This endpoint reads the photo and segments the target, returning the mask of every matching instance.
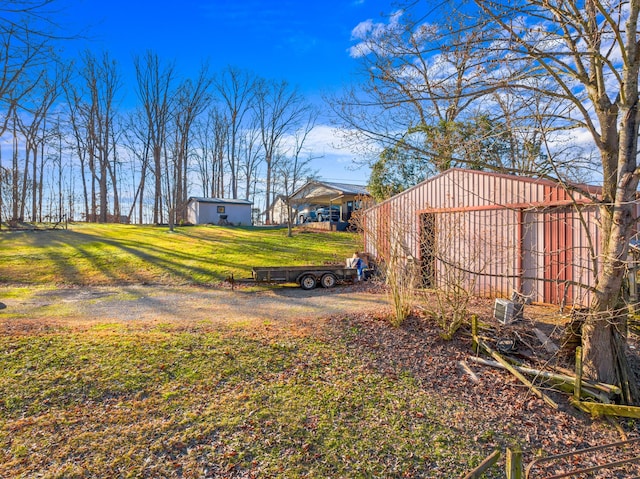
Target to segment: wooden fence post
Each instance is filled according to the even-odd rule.
[[[478,353],[479,351],[478,337],[478,317],[475,313],[471,318],[472,340],[472,349],[474,353]]]
[[[513,450],[507,447],[506,454],[506,479],[522,479],[523,473],[522,453],[520,449]]]
[[[581,398],[582,374],[582,347],[578,346],[575,352],[575,368],[576,378],[574,390],[574,399],[579,402]]]

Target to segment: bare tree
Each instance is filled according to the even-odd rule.
[[[238,198],[238,188],[239,172],[241,131],[244,126],[246,115],[250,112],[255,96],[256,80],[255,76],[249,73],[229,66],[215,81],[215,86],[224,106],[224,115],[227,119],[229,139],[227,144],[231,194],[232,198]]]
[[[211,195],[214,197],[224,197],[225,185],[225,153],[229,135],[229,130],[230,126],[227,118],[221,115],[218,111],[213,118],[213,147],[212,170],[212,185]]]
[[[174,176],[175,182],[174,206],[175,218],[170,218],[170,222],[177,220],[186,220],[188,161],[190,150],[190,143],[193,131],[194,123],[199,115],[206,110],[211,100],[210,91],[212,80],[209,75],[207,66],[203,66],[196,81],[186,80],[177,88],[175,110],[173,117],[175,125],[176,140],[175,145],[175,172]]]
[[[478,7],[505,34],[487,40],[488,67],[492,66],[504,76],[502,83],[523,92],[541,92],[551,101],[564,106],[563,110],[554,112],[553,122],[556,128],[582,128],[589,132],[599,153],[603,191],[601,201],[601,254],[597,271],[597,283],[590,309],[590,316],[583,329],[584,365],[589,375],[601,381],[626,385],[625,396],[629,402],[637,394],[634,381],[629,381],[629,372],[624,355],[626,312],[622,305],[621,287],[624,275],[630,237],[634,233],[637,221],[635,200],[640,173],[637,163],[637,147],[640,119],[638,109],[638,84],[640,68],[640,51],[638,26],[639,2],[587,0],[583,2],[566,1],[494,2],[475,0]]]
[[[254,117],[252,121],[243,132],[240,142],[241,160],[239,165],[240,173],[244,176],[245,184],[245,192],[244,196],[247,201],[252,197],[252,185],[255,183],[259,168],[263,160],[263,155],[260,142],[260,130]]]
[[[138,222],[142,225],[144,218],[144,198],[146,181],[150,165],[151,146],[150,137],[148,133],[148,125],[146,121],[146,113],[142,109],[137,109],[126,118],[122,136],[122,146],[127,150],[134,161],[132,161],[132,184],[135,189],[133,196],[133,200],[127,217],[131,219],[135,210],[136,204],[138,207]],[[136,172],[140,176],[136,184],[135,180]],[[138,162],[138,169],[133,165]]]
[[[203,196],[224,197],[224,179],[225,168],[224,157],[225,147],[228,136],[228,124],[218,108],[214,106],[208,110],[205,117],[196,122],[195,129],[195,142],[194,155]]]
[[[113,134],[116,96],[121,83],[117,65],[105,52],[99,60],[92,52],[85,52],[80,75],[83,84],[81,93],[76,92],[75,102],[80,102],[79,117],[82,123],[83,133],[86,138],[84,142],[88,156],[88,163],[91,174],[91,212],[90,217],[92,221],[107,222],[108,216],[109,181],[111,181],[115,217],[119,217],[119,202],[113,141]],[[95,195],[95,188],[97,184],[98,196]]]
[[[24,209],[26,204],[27,184],[29,173],[29,163],[31,157],[31,190],[32,194],[31,221],[42,221],[42,179],[44,167],[44,155],[40,154],[40,165],[38,161],[38,154],[43,151],[46,138],[46,120],[53,105],[61,93],[61,84],[68,80],[69,72],[63,68],[57,69],[58,65],[53,64],[56,70],[43,74],[36,80],[36,84],[22,100],[20,110],[21,114],[18,118],[18,127],[25,141],[25,161],[23,167],[23,179],[21,209],[20,217],[24,217]]]
[[[85,131],[86,124],[83,120],[83,112],[84,108],[81,91],[73,82],[67,82],[64,86],[67,108],[68,106],[68,119],[72,133],[73,143],[72,148],[76,155],[80,164],[80,172],[82,187],[82,195],[84,206],[84,216],[87,221],[90,217],[89,194],[87,179],[88,157],[88,152],[87,135]],[[92,205],[94,203],[92,195]],[[96,214],[94,209],[93,214]]]
[[[11,121],[15,143],[17,130],[15,110],[39,82],[45,64],[50,63],[54,56],[50,48],[52,22],[42,17],[53,1],[37,1],[15,0],[4,2],[0,7],[0,135],[5,133]],[[14,144],[11,175],[12,189],[12,220],[17,221],[21,208],[23,217],[26,197],[16,197],[21,193],[18,187],[18,159]],[[26,194],[26,184],[21,191]],[[26,164],[22,173],[27,174]]]
[[[284,152],[278,159],[275,164],[275,173],[279,178],[279,182],[283,191],[287,209],[287,218],[288,236],[292,237],[292,231],[294,220],[293,206],[291,200],[291,196],[303,183],[316,176],[317,172],[311,168],[311,163],[319,157],[313,157],[313,152],[306,149],[306,142],[309,135],[313,129],[318,115],[316,111],[311,110],[307,120],[302,127],[293,134],[292,142],[288,150]]]
[[[11,178],[12,192],[11,196],[12,202],[12,211],[11,222],[15,224],[18,221],[22,219],[19,216],[19,191],[20,193],[19,184],[20,171],[19,166],[19,145],[18,130],[17,123],[18,125],[17,113],[14,108],[11,113],[12,137],[12,161]]]
[[[256,90],[256,104],[255,108],[259,125],[266,169],[265,209],[266,213],[265,222],[270,224],[269,209],[272,202],[273,176],[274,164],[278,150],[285,134],[294,132],[309,114],[311,107],[297,89],[293,88],[285,81],[278,82],[262,80]]]
[[[417,162],[422,175],[443,171],[450,167],[464,164],[466,158],[462,152],[466,144],[475,142],[476,138],[465,138],[458,124],[474,122],[478,114],[479,101],[491,88],[478,68],[484,54],[477,47],[478,38],[487,33],[479,29],[466,28],[466,19],[462,16],[450,15],[448,24],[444,25],[413,18],[406,11],[398,10],[381,23],[363,22],[354,29],[352,36],[357,42],[350,50],[351,56],[359,60],[365,82],[348,91],[340,97],[329,99],[329,103],[340,122],[344,139],[350,146],[373,145],[375,151],[381,150],[394,151],[403,158],[402,163],[409,161]],[[443,35],[447,35],[447,42],[442,41]]]
[[[171,97],[175,74],[173,64],[162,65],[159,58],[155,53],[148,51],[144,57],[136,57],[134,61],[138,85],[137,93],[146,115],[147,132],[153,156],[154,191],[153,223],[160,223],[164,222],[162,185],[163,173],[166,169],[166,150],[167,134],[170,118]]]

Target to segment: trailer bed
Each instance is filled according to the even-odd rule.
[[[336,282],[349,281],[354,281],[357,277],[357,268],[348,268],[341,264],[329,264],[319,266],[315,265],[299,266],[263,267],[253,267],[252,272],[253,280],[257,282],[276,282],[295,283],[299,284],[302,289],[314,289],[319,283],[322,287],[329,288],[335,286]]]

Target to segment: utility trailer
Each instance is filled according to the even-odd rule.
[[[295,283],[299,284],[302,289],[307,290],[313,289],[319,284],[325,288],[330,288],[336,285],[338,281],[354,281],[357,277],[357,269],[346,267],[340,264],[330,264],[319,266],[294,266],[272,267],[253,267],[252,272],[253,280],[257,282],[276,282]]]

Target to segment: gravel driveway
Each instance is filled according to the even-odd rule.
[[[155,285],[151,286],[127,285],[127,286],[93,287],[34,288],[16,295],[17,288],[7,287],[0,288],[0,301],[8,306],[0,314],[0,322],[6,330],[15,319],[53,322],[70,325],[74,323],[123,321],[160,322],[187,321],[204,321],[231,325],[252,322],[280,324],[284,326],[290,321],[323,317],[342,313],[377,310],[388,305],[385,295],[375,292],[364,285],[347,285],[329,289],[320,288],[308,291],[286,286],[257,291],[244,287],[234,289]]]

